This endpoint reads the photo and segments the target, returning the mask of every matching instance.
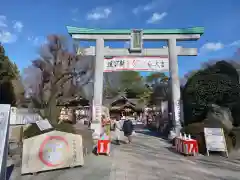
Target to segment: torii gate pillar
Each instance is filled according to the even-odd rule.
[[[176,42],[179,41],[198,40],[204,32],[204,27],[193,27],[195,28],[181,29],[148,29],[142,31],[142,40],[167,41],[168,43],[168,47],[167,54],[146,54],[147,50],[144,55],[153,56],[169,55],[169,68],[171,81],[172,104],[173,122],[175,129],[177,135],[180,131],[181,127],[180,114],[180,84],[178,74],[178,64],[177,57],[180,53],[176,45]],[[94,82],[94,98],[93,119],[92,124],[94,129],[96,133],[100,134],[101,130],[101,110],[102,102],[103,80],[104,60],[104,56],[109,56],[111,54],[106,54],[106,51],[104,47],[104,40],[123,41],[129,41],[131,38],[131,30],[107,30],[91,29],[71,27],[67,26],[68,32],[72,37],[73,39],[84,40],[96,41],[96,60]],[[132,54],[129,54],[123,50],[126,57]],[[188,55],[198,55],[184,52]],[[152,48],[150,52],[154,52]],[[114,52],[119,53],[119,50]],[[144,54],[138,54],[139,56]],[[184,50],[184,48],[180,50]]]
[[[176,50],[176,39],[170,39],[168,40],[169,56],[169,71],[171,80],[170,82],[171,90],[172,110],[174,123],[176,134],[179,134],[181,129],[180,112],[181,114],[180,103],[180,93],[181,95],[180,88],[180,81],[178,75],[178,62],[177,60],[178,56]]]

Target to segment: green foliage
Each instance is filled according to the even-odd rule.
[[[157,104],[159,101],[159,99],[165,99],[165,101],[168,97],[168,87],[167,83],[169,79],[164,73],[156,72],[157,73],[153,73],[146,77],[145,80],[148,86],[148,89],[151,91],[148,98],[149,103],[153,104]]]
[[[153,73],[146,77],[146,82],[148,83],[157,85],[158,83],[167,81],[168,79],[168,77],[163,73],[162,73],[156,72],[158,73]]]
[[[121,77],[119,78],[121,78],[120,83],[121,81],[121,90],[124,91],[135,92],[137,94],[141,93],[144,91],[142,90],[144,86],[143,78],[141,77],[139,72],[131,71],[126,71],[121,73]]]
[[[209,104],[216,104],[224,107],[228,107],[231,110],[239,104],[240,100],[240,88],[238,74],[232,65],[224,61],[220,61],[215,64],[197,72],[193,76],[189,78],[183,90],[184,117],[185,124],[187,125],[192,123],[201,122],[205,119]],[[240,120],[240,116],[233,116],[235,123]]]
[[[21,87],[21,85],[19,71],[16,64],[11,62],[9,59],[5,54],[5,52],[4,48],[0,43],[0,103],[10,104],[14,106],[15,106],[17,102],[20,97],[19,94],[24,95],[24,91],[22,87],[21,93],[19,90]]]
[[[11,62],[7,56],[5,56],[5,52],[4,48],[0,43],[0,83],[7,82],[5,81],[9,81],[17,76],[16,75],[15,73],[16,71],[16,65],[12,63]]]

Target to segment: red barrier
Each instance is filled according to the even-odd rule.
[[[176,151],[181,153],[185,155],[194,155],[194,156],[199,153],[198,148],[198,144],[196,140],[192,139],[186,139],[178,137],[175,140],[175,145]]]
[[[97,149],[97,154],[103,154],[110,155],[110,140],[98,140]]]

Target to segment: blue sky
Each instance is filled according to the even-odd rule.
[[[186,42],[177,44],[187,47],[194,47],[199,48],[199,55],[196,57],[179,57],[179,72],[181,76],[187,72],[198,68],[201,63],[210,59],[231,57],[238,47],[240,47],[240,1],[236,0],[203,0],[199,1],[189,0],[155,0],[151,1],[143,0],[133,1],[121,0],[117,1],[113,0],[90,0],[86,1],[66,0],[43,0],[39,1],[27,0],[22,1],[16,0],[2,0],[0,8],[0,41],[4,44],[7,54],[12,61],[16,62],[20,69],[22,70],[30,64],[33,59],[37,57],[37,51],[39,46],[45,41],[45,37],[50,34],[60,34],[68,36],[66,29],[66,25],[90,28],[149,28],[183,28],[197,26],[205,26],[205,34],[196,42]],[[147,43],[145,47],[155,47],[164,45],[164,43]],[[123,44],[115,44],[111,46],[123,46]]]

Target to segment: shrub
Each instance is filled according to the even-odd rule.
[[[191,77],[188,80],[183,90],[183,96],[184,118],[185,125],[200,122],[207,117],[206,116],[208,109],[208,104],[216,104],[223,107],[227,107],[231,110],[235,125],[239,125],[240,113],[239,115],[238,110],[240,99],[240,86],[238,80],[238,75],[235,68],[231,66],[228,62],[221,61],[212,66],[205,69],[199,71]]]

